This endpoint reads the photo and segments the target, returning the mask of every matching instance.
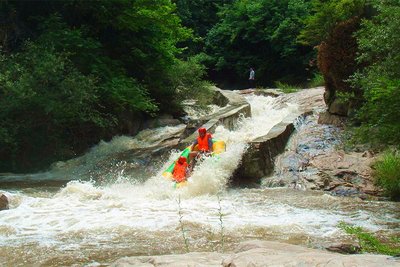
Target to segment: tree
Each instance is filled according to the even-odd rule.
[[[287,0],[283,1],[273,0],[258,0],[252,1],[240,0],[225,6],[220,13],[220,22],[211,29],[207,37],[206,45],[207,53],[212,57],[211,65],[217,71],[232,77],[236,77],[240,80],[246,80],[247,71],[251,65],[256,68],[258,81],[263,84],[268,84],[277,79],[297,81],[304,76],[306,63],[308,63],[310,49],[305,49],[299,46],[296,39],[303,25],[302,21],[308,14],[309,2],[301,0]]]
[[[357,132],[362,141],[370,142],[376,145],[392,145],[399,146],[400,138],[400,121],[398,117],[400,113],[400,37],[399,26],[400,28],[400,3],[397,1],[382,1],[372,4],[378,14],[370,19],[363,20],[361,28],[356,35],[360,53],[357,59],[359,63],[366,66],[354,75],[353,80],[354,86],[362,88],[365,102],[358,114],[358,118],[362,124]]]

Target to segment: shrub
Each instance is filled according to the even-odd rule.
[[[352,78],[353,86],[357,86],[363,88],[363,96],[365,103],[358,114],[358,119],[362,126],[357,132],[357,136],[364,142],[369,142],[375,145],[397,145],[400,140],[400,123],[398,117],[400,110],[400,95],[398,94],[400,87],[400,69],[399,65],[400,55],[400,34],[398,30],[400,26],[400,4],[395,1],[373,1],[373,6],[377,15],[368,20],[363,20],[361,24],[361,28],[356,35],[359,51],[358,62],[366,67],[358,71]]]
[[[190,58],[186,61],[177,60],[174,65],[170,68],[169,73],[169,78],[171,85],[175,92],[175,99],[179,101],[178,106],[182,100],[192,99],[196,99],[197,106],[204,107],[212,102],[213,97],[213,93],[210,89],[210,84],[202,79],[205,74],[204,66],[197,62],[196,58]]]
[[[57,53],[52,47],[44,47],[34,43],[27,43],[20,52],[8,57],[0,57],[0,134],[0,170],[10,171],[9,165],[18,165],[29,169],[40,163],[35,161],[52,160],[46,157],[65,155],[71,147],[81,142],[83,133],[92,136],[92,130],[106,127],[110,125],[108,117],[98,111],[98,102],[96,80],[93,76],[80,74],[64,53]]]
[[[308,85],[309,89],[310,88],[316,87],[323,86],[325,85],[325,81],[323,75],[321,73],[317,72],[315,73],[314,73],[313,77],[310,81]]]
[[[377,161],[374,165],[374,170],[375,168],[374,175],[376,184],[382,187],[385,191],[387,195],[394,199],[400,199],[400,154],[396,151],[391,151],[387,150],[389,151],[384,152],[381,158],[377,160]]]

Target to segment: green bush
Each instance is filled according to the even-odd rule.
[[[96,80],[93,76],[81,74],[73,65],[65,53],[58,53],[51,47],[46,47],[33,43],[27,43],[20,52],[7,57],[3,56],[0,59],[0,118],[0,156],[1,160],[0,169],[10,171],[10,166],[23,165],[26,169],[30,169],[41,161],[45,161],[46,156],[53,156],[57,157],[61,154],[65,155],[70,148],[81,141],[79,135],[86,134],[95,128],[102,128],[110,125],[108,117],[99,112]]]
[[[114,77],[104,84],[102,88],[103,89],[103,93],[107,100],[114,109],[118,111],[122,111],[126,109],[134,111],[142,111],[150,113],[157,111],[158,109],[156,105],[153,100],[149,98],[148,93],[144,86],[139,83],[134,79],[122,75],[120,76]]]
[[[169,74],[169,78],[171,85],[174,89],[175,93],[175,98],[179,101],[178,106],[184,100],[191,99],[195,99],[198,106],[203,108],[207,105],[212,103],[213,97],[213,92],[210,88],[211,84],[208,82],[202,79],[205,74],[205,70],[204,66],[197,62],[196,58],[190,58],[186,61],[177,60],[174,65],[170,67]]]
[[[400,122],[398,117],[400,113],[400,96],[399,92],[400,88],[400,31],[398,30],[400,26],[400,3],[397,1],[372,1],[376,16],[368,20],[363,20],[361,28],[356,35],[359,51],[358,61],[365,67],[354,75],[352,79],[354,87],[362,88],[365,102],[358,114],[357,118],[362,126],[356,132],[356,136],[362,141],[371,143],[378,146],[398,145],[400,141]]]
[[[374,165],[374,176],[376,184],[382,187],[385,191],[387,195],[394,199],[400,200],[400,155],[398,151],[386,151],[376,162]]]
[[[313,76],[308,85],[309,88],[317,87],[326,85],[325,84],[325,81],[323,75],[321,73],[317,72],[313,74]]]

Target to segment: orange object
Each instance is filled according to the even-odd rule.
[[[197,137],[198,147],[199,151],[210,151],[209,143],[209,139],[213,138],[212,137],[211,134],[208,133],[203,136],[204,137],[199,136]]]
[[[207,131],[206,128],[199,128],[198,131],[199,134],[204,133],[204,135]]]
[[[177,161],[172,172],[173,177],[175,181],[179,183],[186,180],[187,168],[188,168],[187,159],[184,157],[180,157]]]

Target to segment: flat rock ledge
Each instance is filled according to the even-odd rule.
[[[197,252],[175,255],[147,256],[126,257],[118,260],[111,264],[111,266],[118,267],[138,266],[147,267],[161,266],[170,267],[196,267],[210,267],[214,266],[233,267],[242,267],[281,266],[305,266],[310,267],[315,266],[322,267],[320,266],[335,267],[337,266],[384,267],[400,266],[400,262],[398,258],[384,255],[361,254],[353,255],[348,255],[338,254],[320,250],[307,248],[301,246],[269,241],[248,241],[239,244],[238,248],[233,253],[201,252]]]

